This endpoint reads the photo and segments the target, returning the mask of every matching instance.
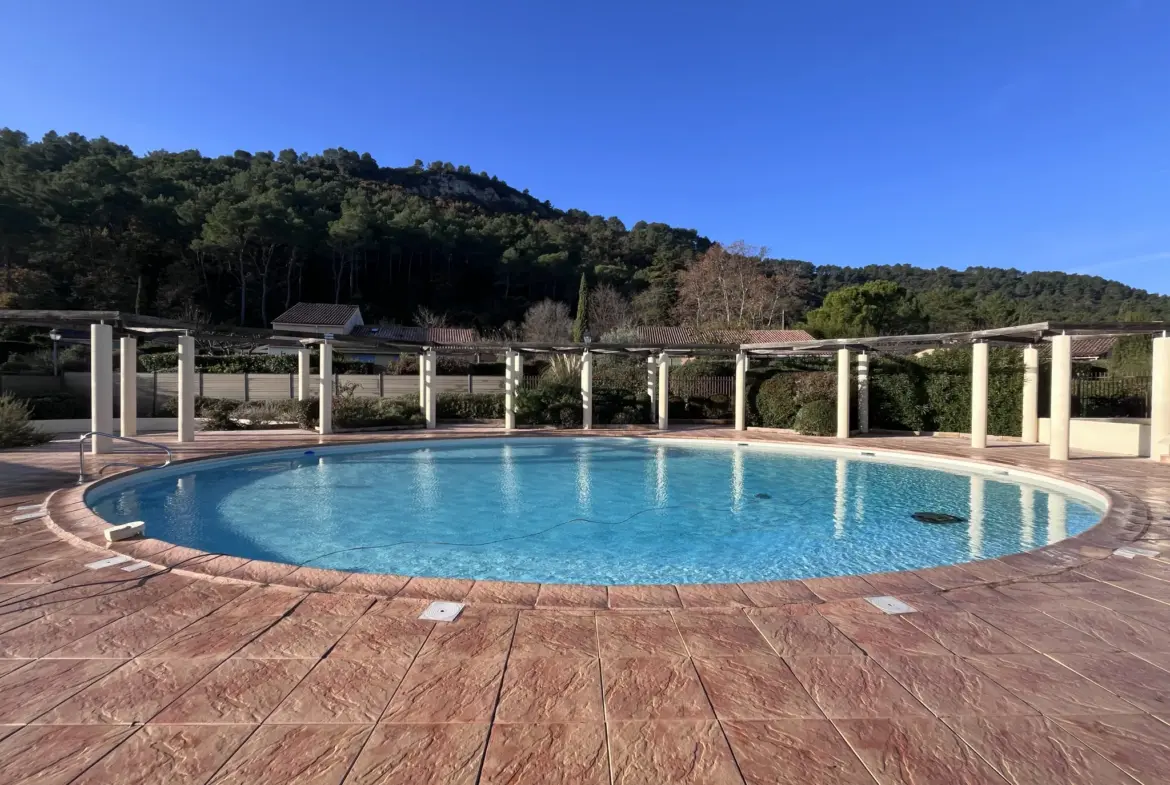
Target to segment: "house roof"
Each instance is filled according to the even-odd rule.
[[[1106,356],[1113,348],[1116,338],[1111,336],[1075,338],[1071,341],[1072,359],[1077,360],[1091,360]],[[1042,356],[1048,356],[1052,353],[1050,344],[1045,344],[1039,348]]]
[[[639,339],[655,345],[670,346],[697,344],[726,344],[759,343],[778,341],[798,341],[811,340],[812,336],[804,330],[701,330],[689,327],[675,326],[645,326],[636,328]]]
[[[345,326],[356,313],[361,314],[358,306],[339,304],[328,304],[299,302],[273,320],[273,324],[286,324],[316,326]]]
[[[476,343],[479,339],[477,331],[473,328],[436,327],[430,328],[394,325],[366,325],[355,329],[352,334],[356,337],[371,338],[389,341],[404,341],[436,344],[441,345],[467,345]]]

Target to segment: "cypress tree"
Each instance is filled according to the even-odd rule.
[[[585,274],[582,272],[579,288],[579,293],[576,316],[573,324],[572,333],[573,342],[582,343],[588,330],[588,318],[587,314],[588,306],[588,286]]]

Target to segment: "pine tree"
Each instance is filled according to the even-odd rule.
[[[588,318],[587,314],[588,294],[588,286],[585,274],[582,273],[580,281],[576,317],[573,324],[572,335],[573,341],[578,343],[583,342],[584,338],[588,331]]]

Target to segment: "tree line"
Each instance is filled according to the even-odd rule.
[[[874,327],[887,332],[964,329],[1050,319],[1113,320],[1128,314],[1170,319],[1170,300],[1097,277],[988,268],[924,270],[907,265],[838,267],[777,258],[745,243],[718,245],[691,229],[641,221],[629,228],[617,218],[559,209],[468,165],[420,161],[401,168],[380,166],[371,156],[337,147],[315,155],[289,150],[206,157],[197,151],[136,153],[107,139],[50,133],[35,142],[19,131],[0,129],[0,307],[113,309],[219,324],[264,325],[297,300],[360,304],[367,321],[438,323],[519,330],[537,306],[561,328],[578,299],[599,314],[587,318],[596,332],[637,324],[692,324],[702,327],[789,327],[802,320],[821,334]]]

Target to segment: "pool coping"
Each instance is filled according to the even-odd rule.
[[[734,432],[731,437],[696,436],[687,432],[629,431],[555,431],[543,430],[511,433],[505,438],[556,437],[676,439],[717,443],[729,441],[792,446],[845,453],[899,456],[920,461],[980,465],[1000,469],[1007,467],[1062,485],[1075,486],[1107,500],[1107,508],[1099,522],[1085,531],[1052,544],[999,557],[907,571],[866,573],[831,577],[736,583],[620,585],[555,584],[406,576],[342,571],[217,554],[148,538],[106,544],[103,531],[111,525],[87,507],[83,497],[93,487],[127,475],[127,471],[52,493],[46,503],[48,527],[64,540],[102,555],[124,554],[157,568],[214,581],[315,591],[350,593],[414,601],[451,600],[500,609],[615,610],[712,609],[766,608],[802,603],[845,602],[876,594],[896,594],[913,606],[915,597],[983,586],[995,586],[1059,575],[1112,555],[1113,550],[1138,540],[1149,526],[1149,509],[1142,500],[1118,488],[1087,482],[1009,460],[964,456],[866,445],[776,439],[777,433]],[[172,465],[298,449],[287,445],[180,459]],[[414,441],[499,438],[499,434],[432,433],[407,437]],[[360,442],[366,444],[402,442],[402,434],[391,438]]]

